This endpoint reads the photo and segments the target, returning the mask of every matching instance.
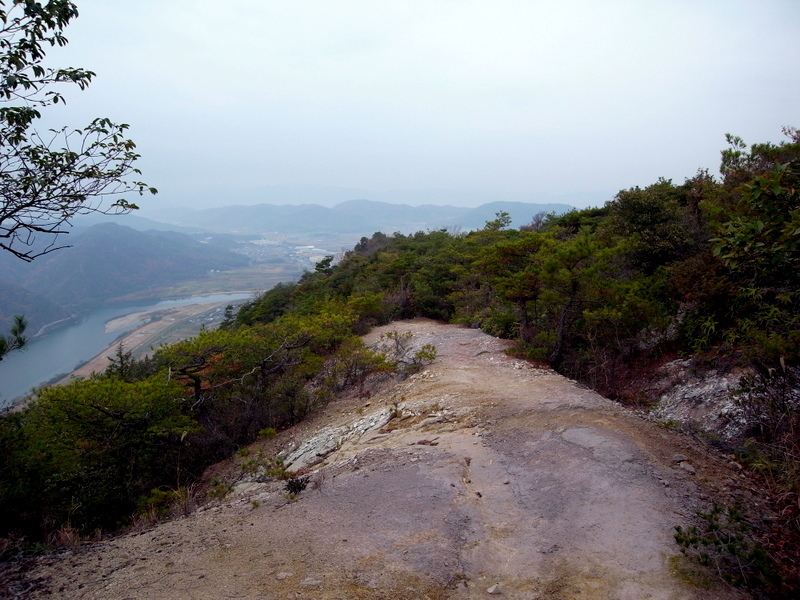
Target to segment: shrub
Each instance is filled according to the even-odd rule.
[[[755,539],[752,530],[740,510],[734,507],[724,507],[714,504],[708,512],[699,511],[700,524],[691,526],[687,529],[676,525],[674,537],[683,554],[710,568],[725,580],[737,586],[755,589],[775,588],[779,581],[776,567],[761,544]]]
[[[294,476],[288,479],[285,484],[285,488],[287,492],[293,496],[300,494],[308,485],[310,480],[309,476],[302,476],[298,477]]]

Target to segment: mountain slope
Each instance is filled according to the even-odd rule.
[[[689,585],[690,575],[676,573],[680,552],[673,539],[673,525],[691,523],[694,510],[713,500],[724,502],[748,496],[741,474],[696,441],[642,420],[624,408],[552,372],[511,358],[503,352],[510,344],[471,329],[418,320],[378,328],[365,339],[375,344],[392,332],[412,331],[415,347],[434,343],[440,357],[426,370],[406,380],[371,389],[370,399],[350,395],[330,404],[321,413],[275,438],[247,449],[237,461],[214,467],[207,476],[234,487],[231,496],[209,503],[184,518],[42,559],[24,575],[34,587],[29,598],[118,600],[121,589],[129,600],[238,597],[247,598],[360,599],[482,599],[492,595],[523,600],[545,599],[638,600],[648,598],[678,600],[743,599],[749,597],[719,584]],[[310,485],[295,498],[287,498],[284,483],[246,465],[278,454],[292,471],[309,474]]]
[[[34,336],[46,325],[70,317],[70,312],[59,305],[38,294],[32,292],[20,286],[10,282],[0,280],[0,334],[5,334],[11,327],[14,315],[23,315],[28,323],[26,334],[29,338]]]
[[[249,262],[244,256],[200,243],[181,233],[156,231],[140,232],[112,223],[106,223],[92,227],[73,239],[73,247],[41,258],[30,265],[21,282],[26,288],[60,304],[80,309],[95,305],[128,293],[156,288],[171,283],[200,276],[212,269],[223,269],[245,265]]]

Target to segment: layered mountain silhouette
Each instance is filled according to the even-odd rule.
[[[349,200],[331,208],[316,204],[260,204],[249,206],[238,205],[197,210],[185,209],[164,211],[160,219],[173,225],[188,228],[199,228],[207,231],[246,234],[273,232],[290,233],[340,233],[369,234],[379,231],[389,234],[396,232],[405,233],[446,228],[465,230],[481,229],[487,221],[493,220],[498,212],[506,212],[511,216],[513,228],[528,224],[538,212],[563,214],[573,207],[565,204],[542,204],[518,202],[491,202],[475,208],[435,205],[414,206],[366,200]]]
[[[133,214],[114,218],[98,215],[77,219],[72,233],[58,241],[72,246],[41,257],[29,264],[0,252],[0,332],[7,331],[15,314],[24,314],[29,322],[29,332],[36,334],[43,325],[68,318],[71,314],[90,309],[131,293],[141,293],[198,277],[211,270],[224,270],[248,264],[248,258],[227,249],[236,245],[235,235],[268,235],[272,232],[291,234],[352,234],[353,239],[379,231],[389,234],[444,229],[467,231],[482,228],[500,212],[509,213],[512,228],[528,224],[537,213],[563,213],[573,208],[565,204],[540,204],[520,202],[491,202],[475,208],[435,205],[414,206],[367,200],[349,200],[331,208],[316,204],[231,206],[198,210],[187,209],[162,211],[158,221]],[[202,243],[188,233],[216,233],[213,243]]]

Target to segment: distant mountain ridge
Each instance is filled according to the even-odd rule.
[[[497,201],[549,204],[566,204],[582,207],[602,205],[616,194],[616,189],[573,191],[568,193],[544,190],[530,190],[523,192],[478,189],[430,188],[399,188],[380,190],[358,187],[345,187],[310,184],[288,184],[284,185],[265,185],[258,188],[238,192],[236,196],[221,198],[217,192],[210,190],[198,190],[180,203],[185,207],[208,208],[235,203],[243,205],[263,204],[284,205],[312,204],[330,207],[355,199],[362,199],[393,204],[474,207]]]
[[[273,232],[290,233],[346,233],[369,234],[379,231],[389,234],[396,232],[404,233],[445,228],[459,228],[466,231],[481,228],[501,210],[510,214],[513,228],[530,223],[535,214],[542,212],[561,214],[574,208],[570,205],[553,203],[545,204],[502,201],[489,203],[473,208],[431,204],[418,206],[366,200],[348,200],[331,208],[316,204],[277,204],[237,205],[195,210],[165,211],[160,220],[182,227],[203,229],[211,232],[249,234]]]
[[[234,206],[195,210],[166,211],[160,221],[135,215],[118,216],[113,222],[95,223],[101,217],[78,219],[72,233],[59,241],[72,247],[43,256],[28,264],[0,253],[0,331],[7,331],[14,314],[25,314],[29,321],[29,332],[34,335],[43,325],[66,318],[74,312],[86,310],[127,294],[160,287],[195,277],[213,269],[221,270],[247,264],[247,258],[214,244],[203,244],[188,236],[169,229],[226,234],[261,235],[273,232],[294,234],[341,233],[361,236],[380,231],[388,234],[442,229],[471,230],[481,228],[501,211],[510,214],[513,228],[528,224],[537,213],[565,213],[574,207],[564,204],[543,204],[503,201],[487,203],[474,208],[429,204],[418,206],[368,200],[348,200],[330,208],[316,204]]]

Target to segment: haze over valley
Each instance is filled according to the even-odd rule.
[[[52,252],[29,264],[7,255],[0,255],[0,327],[8,328],[14,314],[26,314],[31,334],[39,334],[44,326],[68,319],[70,315],[105,305],[210,293],[266,290],[279,282],[290,282],[327,255],[335,256],[352,248],[361,238],[377,231],[409,233],[444,228],[457,231],[477,230],[502,210],[510,214],[514,227],[529,223],[537,213],[564,213],[569,205],[496,202],[473,208],[428,205],[419,207],[355,200],[330,208],[312,204],[239,206],[167,213],[161,223],[132,214],[116,217],[113,223],[104,215],[80,218],[71,234],[59,237],[59,244],[71,245],[69,249]]]
[[[569,205],[496,202],[473,208],[429,205],[416,207],[354,199],[329,208],[316,204],[235,206],[187,211],[164,211],[161,222],[132,214],[117,216],[95,215],[78,218],[71,233],[58,237],[58,245],[70,245],[27,264],[11,256],[0,255],[0,330],[10,329],[14,315],[24,315],[33,341],[65,327],[72,328],[63,341],[75,347],[53,366],[55,346],[34,344],[20,355],[0,363],[0,404],[49,379],[56,379],[88,360],[113,340],[89,323],[94,318],[112,318],[172,298],[189,298],[211,294],[244,293],[246,297],[281,282],[290,283],[327,256],[341,256],[363,238],[377,231],[410,232],[440,229],[463,231],[480,228],[500,211],[507,212],[517,227],[529,223],[537,213],[565,213]],[[213,326],[223,318],[221,309],[215,317],[189,323],[189,316],[176,318],[187,321],[184,327],[171,327],[171,336],[155,338],[163,343],[198,333],[200,326]],[[137,357],[147,351],[149,345],[138,343],[135,348]],[[98,337],[97,342],[80,339],[82,335]],[[34,367],[29,377],[24,373]]]

